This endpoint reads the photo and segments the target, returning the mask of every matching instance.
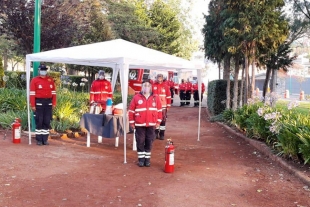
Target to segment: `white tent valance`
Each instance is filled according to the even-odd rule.
[[[28,119],[28,126],[30,131],[30,122],[29,89],[31,62],[46,62],[70,64],[93,66],[110,67],[113,69],[112,85],[114,89],[118,72],[120,75],[123,105],[127,106],[128,88],[128,76],[129,68],[157,69],[164,70],[173,70],[177,69],[186,70],[197,70],[199,86],[199,90],[201,91],[201,74],[199,70],[203,68],[202,64],[196,64],[193,62],[177,57],[158,51],[144,47],[140,45],[119,39],[97,43],[53,50],[26,55],[27,87]],[[126,163],[126,133],[124,136],[124,163]],[[200,121],[200,115],[201,109],[199,106],[198,139],[199,141]],[[29,133],[29,144],[31,144],[31,133]],[[124,114],[128,114],[126,108],[124,110]],[[126,120],[124,117],[124,126],[126,126]]]

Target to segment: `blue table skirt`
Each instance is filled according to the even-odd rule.
[[[92,134],[99,136],[101,136],[107,138],[113,138],[118,137],[124,135],[123,116],[117,116],[102,114],[94,114],[86,113],[85,115],[84,113],[80,121],[80,127],[85,129]],[[127,118],[127,120],[125,130],[127,134],[129,131],[129,123]]]

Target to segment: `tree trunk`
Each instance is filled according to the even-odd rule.
[[[255,59],[252,61],[252,74],[251,89],[251,97],[253,97],[255,93],[255,76],[256,72]]]
[[[271,82],[270,86],[271,92],[276,92],[277,80],[277,74],[278,70],[274,70],[276,69],[272,70]]]
[[[226,109],[230,109],[230,104],[231,100],[230,93],[230,56],[228,56],[224,58],[224,68],[223,79],[227,81],[226,94]]]
[[[244,96],[243,103],[246,104],[248,99],[248,95],[249,79],[249,69],[248,62],[249,60],[247,56],[245,56],[245,77]]]
[[[221,73],[220,72],[221,64],[222,63],[218,62],[218,67],[219,75],[219,79],[221,79]]]
[[[5,50],[5,52],[3,54],[3,60],[4,64],[3,64],[5,72],[7,70],[8,66],[8,59],[7,50]]]
[[[245,68],[245,64],[243,64],[242,74],[241,79],[240,94],[240,104],[239,102],[241,108],[243,105],[243,101],[244,87],[244,80]]]
[[[233,98],[233,104],[232,108],[234,112],[237,108],[238,106],[238,83],[239,67],[239,58],[237,57],[235,57],[235,69],[234,73],[235,73],[234,77],[234,81]]]
[[[267,90],[268,86],[271,73],[271,67],[270,69],[267,65],[266,76],[263,88],[263,96],[264,100],[267,92]]]

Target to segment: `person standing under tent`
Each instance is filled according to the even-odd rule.
[[[191,96],[192,88],[192,83],[188,80],[187,79],[186,86],[186,104],[184,105],[190,105]]]
[[[130,104],[128,112],[129,118],[129,123],[132,129],[135,129],[136,142],[137,146],[138,164],[139,167],[144,167],[142,166],[150,167],[151,163],[150,163],[152,144],[155,138],[155,128],[159,126],[162,120],[162,107],[161,102],[158,96],[152,93],[152,86],[149,80],[147,80],[142,83],[142,89],[140,93],[135,95],[132,100]]]
[[[45,145],[49,145],[48,139],[50,126],[50,123],[52,119],[52,111],[56,106],[56,90],[54,81],[52,77],[47,76],[47,72],[48,68],[43,64],[41,64],[38,69],[39,69],[39,76],[34,77],[31,81],[30,86],[30,102],[31,108],[34,112],[35,122],[36,126],[35,133],[37,144],[38,146]]]
[[[186,85],[184,81],[184,79],[182,79],[180,84],[179,85],[179,91],[180,103],[180,107],[185,105],[186,93]]]
[[[98,103],[101,105],[102,109],[102,111],[105,111],[106,107],[106,103],[108,98],[112,99],[112,89],[110,81],[109,82],[106,78],[105,80],[105,72],[102,70],[101,69],[98,73],[98,78],[95,80],[93,82],[91,86],[90,95],[90,104],[97,103]]]
[[[152,86],[152,89],[153,93],[158,95],[160,99],[162,107],[162,120],[159,127],[156,128],[155,133],[157,139],[164,140],[165,131],[166,129],[166,124],[167,112],[168,110],[171,106],[171,98],[170,89],[167,85],[167,84],[163,82],[163,74],[158,74],[157,77],[157,79]]]
[[[194,101],[194,107],[199,106],[199,96],[198,87],[198,83],[196,80],[192,85],[192,90]],[[203,82],[201,85],[201,102],[203,98],[203,94],[205,91],[205,86]]]

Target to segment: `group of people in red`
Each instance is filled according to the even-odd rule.
[[[136,142],[138,159],[138,166],[141,167],[145,166],[149,168],[151,164],[150,162],[152,145],[155,138],[157,139],[164,140],[166,125],[167,112],[171,106],[171,97],[170,88],[163,80],[164,78],[162,74],[158,74],[156,81],[147,80],[143,80],[141,92],[135,95],[132,100],[130,104],[128,112],[129,118],[129,123],[131,128],[135,129]]]
[[[143,80],[141,91],[132,98],[128,111],[129,122],[130,126],[135,132],[138,161],[138,166],[143,167],[143,166],[150,167],[151,163],[150,163],[152,144],[155,139],[164,140],[166,128],[166,123],[167,113],[173,102],[174,88],[174,82],[171,80],[164,80],[163,74],[158,74],[155,80]],[[105,108],[106,102],[108,98],[112,98],[112,94],[111,85],[109,81],[105,79],[104,71],[99,71],[98,75],[98,79],[93,82],[90,91],[90,101],[102,104],[103,111]],[[197,82],[191,83],[189,81],[185,84],[183,79],[180,88],[181,107],[182,105],[189,105],[192,93],[194,97],[194,106],[199,106],[198,86]],[[204,86],[202,83],[202,94],[204,91]]]
[[[193,81],[193,83],[192,83],[189,81],[185,82],[183,78],[181,81],[181,84],[179,84],[179,90],[180,102],[180,106],[190,105],[191,95],[192,93],[193,95],[194,103],[194,107],[199,106],[199,95],[198,84],[197,80]],[[205,91],[205,87],[204,83],[201,83],[201,101],[203,98],[203,94]]]

